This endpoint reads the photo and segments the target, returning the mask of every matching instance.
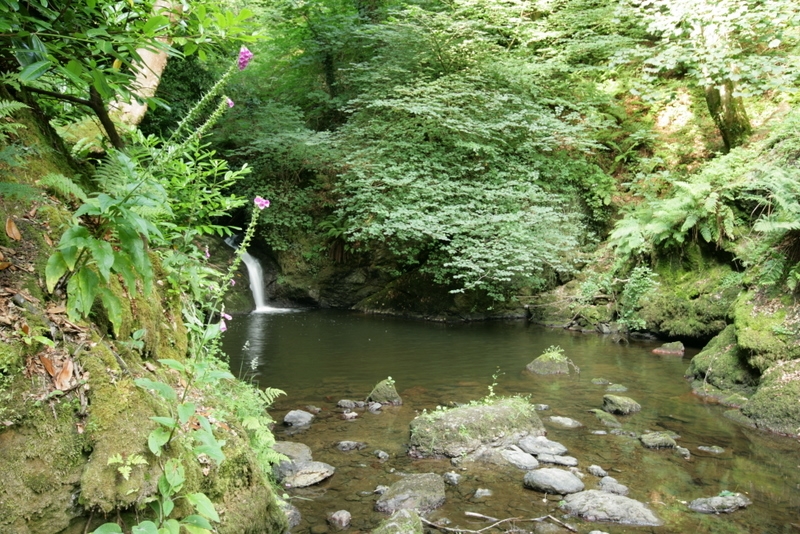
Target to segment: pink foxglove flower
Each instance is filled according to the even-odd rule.
[[[238,66],[240,71],[245,69],[253,57],[253,53],[246,47],[242,46],[239,53],[238,62]]]
[[[228,98],[227,99],[227,106],[230,108],[234,107],[234,101],[232,99]]]
[[[210,258],[210,253],[207,245],[204,250],[205,258],[208,259]]]
[[[255,205],[260,209],[262,210],[270,206],[270,201],[259,196],[257,196],[254,200]]]
[[[232,320],[232,316],[229,315],[229,314],[222,312],[224,313],[221,313],[222,318],[228,320]]]
[[[235,286],[236,283],[235,280],[231,279],[230,281],[230,285],[233,286]]]
[[[221,332],[225,332],[227,330],[227,326],[225,320],[223,319],[221,319],[220,323],[219,328]]]

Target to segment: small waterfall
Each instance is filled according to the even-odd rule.
[[[267,305],[264,293],[264,282],[263,271],[260,262],[254,257],[247,252],[242,253],[242,260],[247,268],[250,281],[250,286],[255,304],[255,313],[261,313],[268,312],[274,309]]]

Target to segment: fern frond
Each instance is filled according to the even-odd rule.
[[[10,116],[17,111],[28,108],[28,106],[20,102],[8,100],[0,100],[0,142],[5,142],[8,136],[7,134],[12,133],[17,130],[24,127],[24,125],[17,123],[4,121],[4,119]]]
[[[31,185],[8,182],[0,182],[0,197],[9,198],[16,198],[24,201],[28,201],[33,199],[40,195],[41,191]]]
[[[72,180],[62,174],[54,173],[50,173],[40,179],[39,184],[44,187],[53,191],[55,194],[67,199],[71,196],[83,202],[87,202],[87,196],[84,190]]]

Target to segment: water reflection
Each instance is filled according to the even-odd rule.
[[[535,327],[521,321],[452,325],[330,311],[310,311],[288,314],[254,314],[233,320],[223,342],[234,372],[246,371],[263,385],[287,391],[274,407],[273,416],[279,421],[288,410],[314,405],[323,408],[309,431],[297,436],[286,436],[282,427],[275,428],[277,438],[304,442],[312,448],[315,459],[337,466],[337,474],[327,482],[296,494],[313,499],[296,501],[305,519],[296,533],[324,526],[326,514],[342,508],[352,512],[356,529],[372,530],[382,517],[371,509],[375,499],[370,492],[379,484],[390,484],[398,478],[394,471],[443,473],[454,468],[446,461],[413,461],[405,456],[409,422],[422,410],[484,397],[498,370],[496,394],[524,394],[553,408],[541,414],[572,417],[586,425],[577,431],[549,427],[549,436],[565,444],[583,469],[594,462],[612,471],[612,475],[631,489],[631,497],[650,503],[668,524],[655,530],[602,524],[605,532],[794,532],[800,505],[800,447],[796,441],[742,428],[722,416],[725,409],[695,398],[683,376],[690,358],[657,357],[646,344],[619,345],[602,336],[580,335]],[[448,489],[448,502],[431,517],[446,517],[468,529],[482,528],[462,521],[467,509],[496,517],[558,513],[556,504],[522,487],[520,471],[469,467],[463,487]],[[628,386],[626,394],[642,404],[642,412],[621,420],[630,431],[669,430],[682,436],[678,443],[693,453],[689,462],[670,451],[649,451],[632,437],[593,434],[592,430],[606,430],[588,410],[601,407],[606,387],[591,383],[597,377]],[[375,383],[389,375],[394,378],[405,405],[378,415],[364,414],[353,422],[339,419],[335,404],[340,398],[363,399]],[[708,517],[688,512],[682,502],[714,495],[723,490],[747,492],[755,504],[731,515]],[[523,374],[524,366],[552,344],[560,346],[581,371],[578,376],[540,377]],[[365,451],[344,454],[332,444],[343,439],[368,442]],[[492,489],[494,497],[478,502],[470,498],[477,486]],[[391,453],[391,461],[379,463],[372,454],[377,448]],[[702,453],[697,446],[718,445],[726,450],[721,454]],[[582,533],[598,526],[576,521]]]

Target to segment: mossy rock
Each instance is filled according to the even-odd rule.
[[[750,419],[757,427],[778,433],[793,435],[800,434],[800,360],[777,363],[769,368],[763,375],[757,391],[741,409],[742,413]]]
[[[540,375],[565,374],[569,374],[569,364],[566,358],[563,354],[551,353],[545,353],[535,359],[526,366],[527,371]]]
[[[397,406],[402,405],[402,399],[399,395],[395,387],[395,382],[390,377],[378,383],[367,397],[367,401],[377,402],[383,404],[389,404]]]
[[[638,313],[646,322],[647,329],[663,337],[676,337],[708,340],[726,327],[729,312],[740,291],[740,286],[733,284],[728,286],[723,282],[734,274],[730,267],[702,261],[697,269],[685,270],[687,266],[663,262],[656,267],[659,285],[647,298],[641,301],[642,307]]]
[[[748,352],[748,362],[762,373],[776,362],[800,358],[800,331],[797,326],[800,321],[800,307],[790,303],[786,303],[777,297],[771,297],[762,293],[749,292],[743,294],[737,300],[733,310],[737,342],[740,348]]]
[[[498,449],[515,443],[525,436],[541,436],[545,434],[545,429],[533,405],[521,397],[509,397],[448,409],[442,409],[418,416],[411,423],[411,442],[413,455],[424,457],[457,457],[475,452],[484,444]]]
[[[711,340],[705,348],[693,358],[687,370],[686,375],[715,387],[721,392],[713,396],[728,396],[734,393],[746,396],[750,395],[754,392],[759,380],[758,371],[749,365],[746,352],[737,343],[736,326],[728,325],[721,333]]]
[[[419,514],[414,510],[401,509],[397,511],[390,517],[382,522],[376,529],[372,531],[372,534],[423,534],[423,526]]]

